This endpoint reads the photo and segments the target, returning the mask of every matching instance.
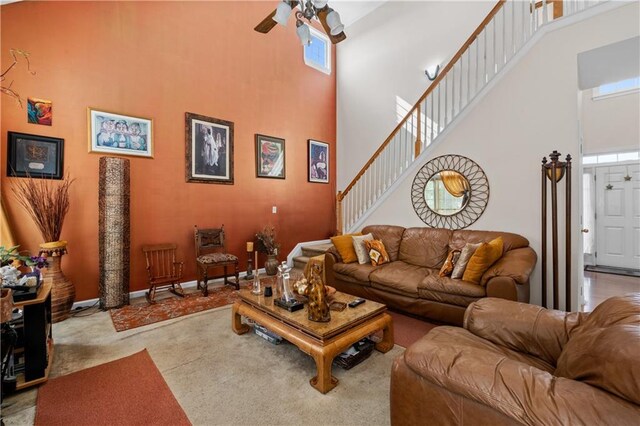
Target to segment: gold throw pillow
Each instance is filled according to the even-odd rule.
[[[353,244],[353,236],[359,236],[363,234],[357,233],[355,234],[347,234],[334,237],[331,237],[331,241],[336,248],[342,259],[342,263],[354,263],[357,259],[356,253]]]
[[[503,240],[501,236],[487,243],[482,243],[470,259],[462,279],[472,283],[479,284],[483,275],[496,261],[502,257],[503,251]]]
[[[462,250],[458,260],[454,267],[451,277],[453,279],[462,279],[466,268],[468,263],[470,259],[477,249],[482,243],[471,244],[473,243],[467,243]]]

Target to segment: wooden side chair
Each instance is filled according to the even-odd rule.
[[[219,228],[201,229],[195,226],[194,234],[195,240],[196,259],[198,270],[197,288],[202,290],[204,296],[208,296],[208,280],[211,278],[219,278],[224,277],[224,285],[234,285],[236,289],[239,289],[239,262],[237,256],[225,252],[225,246],[224,242],[225,238],[224,227]],[[210,275],[209,270],[213,268],[224,268],[224,275]],[[233,267],[233,274],[235,277],[235,283],[228,281],[229,274],[228,267]]]
[[[155,295],[157,290],[163,288],[178,296],[184,297],[184,292],[180,283],[183,271],[183,262],[177,262],[176,259],[177,244],[160,244],[158,245],[144,245],[142,249],[145,255],[149,284],[149,290],[146,294],[147,301],[151,304],[155,304]]]

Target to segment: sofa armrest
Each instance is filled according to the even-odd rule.
[[[340,257],[335,250],[335,247],[331,247],[333,248],[325,252],[324,264],[324,268],[325,284],[329,286],[335,287],[334,264],[341,261]]]
[[[483,298],[469,305],[465,313],[464,322],[464,327],[475,335],[507,348],[535,356],[555,366],[557,360],[569,338],[570,333],[586,319],[587,314],[581,313],[569,313],[546,309],[539,306],[516,302],[495,298]]]
[[[442,388],[490,407],[524,424],[533,425],[599,424],[604,421],[611,424],[636,424],[640,412],[637,406],[623,399],[585,383],[564,378],[555,377],[550,373],[511,358],[499,352],[478,348],[459,347],[455,339],[448,340],[441,338],[430,342],[428,338],[437,328],[421,340],[408,348],[404,355],[407,365],[416,373]]]
[[[490,280],[495,277],[502,276],[510,277],[518,284],[524,284],[529,281],[529,277],[537,261],[537,256],[534,250],[530,246],[507,251],[502,257],[483,274],[480,284],[484,286]]]

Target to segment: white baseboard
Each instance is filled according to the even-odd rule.
[[[97,304],[96,303],[100,300],[97,298],[90,299],[76,302],[72,305],[72,310],[83,308],[90,307]],[[132,298],[144,296],[148,289],[134,291],[129,293],[129,297]],[[196,288],[196,280],[191,280],[193,281],[182,282],[181,285],[183,289]],[[224,280],[224,278],[218,278],[213,280],[209,280],[208,285],[222,283]],[[241,282],[244,280],[244,276],[246,276],[246,271],[244,271],[239,274],[239,279]],[[264,267],[257,271],[261,274],[265,273]],[[254,273],[256,272],[254,269]]]

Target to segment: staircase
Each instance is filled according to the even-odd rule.
[[[324,254],[333,245],[329,242],[330,243],[324,243],[304,245],[301,248],[302,254],[293,258],[293,265],[294,269],[304,270],[305,267],[310,258],[316,256]]]
[[[336,195],[337,234],[351,232],[360,228],[368,216],[394,188],[397,184],[420,164],[427,160],[431,147],[440,142],[465,109],[480,95],[489,89],[489,85],[521,50],[536,41],[532,39],[541,28],[551,22],[582,11],[607,0],[586,1],[582,0],[500,0],[444,68],[433,82],[345,189]]]

